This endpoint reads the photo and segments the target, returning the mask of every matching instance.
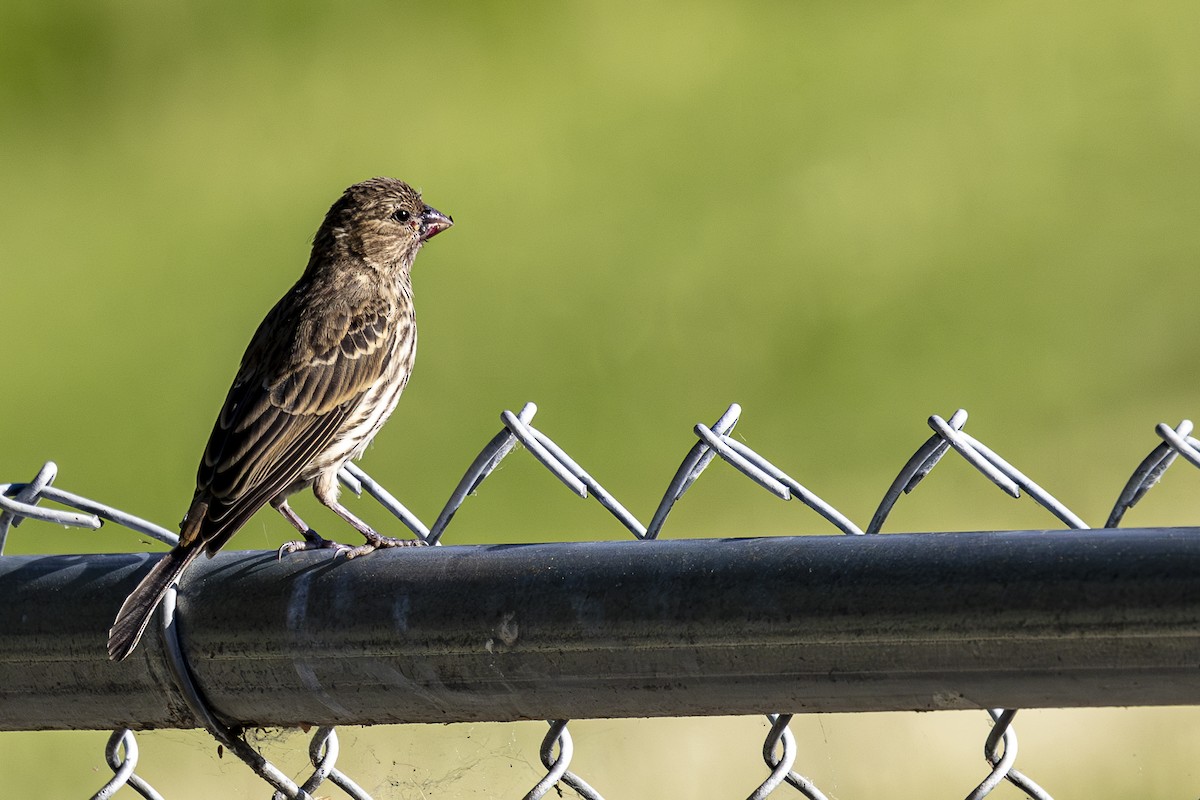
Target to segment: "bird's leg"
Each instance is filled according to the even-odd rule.
[[[294,527],[303,535],[304,541],[291,541],[286,543],[279,548],[278,557],[302,550],[321,549],[333,549],[336,554],[351,550],[348,546],[321,537],[315,530],[308,526],[288,504],[286,498],[281,496],[270,501],[270,505],[274,508]]]
[[[426,543],[420,540],[404,539],[383,536],[339,503],[336,483],[332,484],[319,480],[312,487],[318,500],[360,532],[366,540],[365,544],[344,550],[347,559],[367,554],[381,548],[412,546],[419,546]]]

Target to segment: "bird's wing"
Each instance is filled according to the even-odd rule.
[[[319,309],[295,300],[291,292],[268,315],[253,338],[213,430],[198,471],[196,496],[191,513],[203,513],[202,523],[183,525],[183,541],[203,540],[211,551],[222,545],[254,512],[298,480],[311,461],[330,446],[341,426],[370,387],[378,381],[388,367],[397,330],[390,322],[391,305],[380,297],[353,304],[333,296]]]

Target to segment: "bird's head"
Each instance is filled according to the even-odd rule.
[[[341,254],[353,256],[384,270],[408,269],[423,243],[454,224],[451,217],[426,204],[419,193],[404,182],[392,178],[378,177],[350,186],[330,209],[314,240],[314,255]]]

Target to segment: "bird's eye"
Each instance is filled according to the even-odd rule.
[[[406,222],[411,218],[411,214],[408,210],[400,209],[393,213],[392,217],[395,221],[403,223]]]

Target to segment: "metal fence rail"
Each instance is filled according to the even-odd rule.
[[[1200,703],[1200,534],[1197,529],[1112,530],[1179,455],[1200,467],[1200,442],[1190,437],[1191,422],[1155,429],[1162,442],[1137,466],[1102,530],[1096,530],[990,448],[963,431],[967,413],[929,419],[933,434],[905,464],[868,525],[860,527],[743,442],[729,438],[741,410],[733,405],[711,427],[703,425],[647,524],[640,521],[532,422],[535,406],[502,414],[503,429],[480,452],[431,527],[355,466],[342,473],[344,484],[372,495],[426,543],[438,544],[461,504],[519,442],[574,493],[596,498],[637,541],[384,551],[349,563],[321,553],[225,553],[195,568],[163,604],[159,631],[121,665],[107,662],[104,634],[122,599],[155,557],[147,554],[0,558],[0,729],[116,728],[105,754],[115,776],[95,796],[105,798],[124,785],[151,799],[160,795],[137,776],[134,728],[203,726],[274,788],[276,797],[305,797],[329,780],[354,799],[370,796],[337,768],[337,724],[554,718],[540,752],[547,774],[525,797],[541,798],[561,782],[588,799],[602,795],[568,769],[573,749],[568,717],[773,713],[762,755],[770,775],[747,796],[762,799],[785,785],[814,800],[825,796],[795,769],[796,750],[787,722],[798,711],[987,708],[995,723],[983,749],[991,771],[966,797],[981,798],[1006,779],[1035,799],[1051,795],[1016,769],[1015,707]],[[894,504],[953,450],[1012,497],[1026,493],[1073,531],[870,535],[881,530]],[[674,504],[718,456],[781,500],[798,498],[845,536],[655,541]],[[57,468],[48,463],[29,484],[0,484],[0,548],[9,529],[28,517],[95,528],[105,519],[172,544],[176,536],[155,524],[52,486]],[[319,725],[310,746],[313,774],[299,785],[264,758],[240,736],[243,725]]]
[[[326,554],[223,553],[199,566],[179,595],[176,614],[193,678],[225,722],[245,727],[749,714],[773,708],[792,712],[1200,704],[1200,529],[1135,529],[1114,531],[897,534],[862,541],[833,536],[453,547],[382,553],[336,565]],[[106,625],[151,560],[143,556],[98,555],[0,558],[0,724],[4,729],[200,727],[170,677],[162,637],[149,637],[140,657],[113,665],[103,647]]]

